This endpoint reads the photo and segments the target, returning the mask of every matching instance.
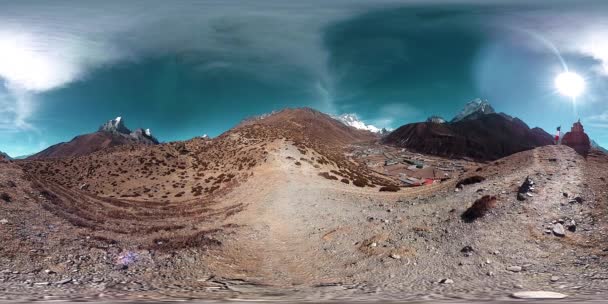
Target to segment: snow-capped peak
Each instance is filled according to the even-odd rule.
[[[383,130],[372,125],[368,125],[361,121],[356,114],[352,113],[346,113],[348,114],[344,114],[337,116],[333,116],[331,117],[339,121],[348,126],[349,126],[353,127],[357,129],[366,130],[375,133],[379,133]]]
[[[453,118],[451,122],[457,122],[468,118],[470,119],[474,119],[481,115],[490,114],[495,113],[495,111],[488,101],[478,98],[474,100],[467,103],[462,111],[457,115]]]
[[[117,133],[128,134],[131,132],[124,124],[124,120],[123,122],[122,117],[119,116],[114,119],[111,120],[102,125],[99,129],[99,131],[109,132],[112,133]]]
[[[146,130],[145,128],[145,135],[150,137],[151,135],[152,137],[151,131],[148,127]]]

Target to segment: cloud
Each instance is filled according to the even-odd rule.
[[[142,60],[147,57],[175,54],[188,58],[203,72],[237,68],[264,80],[279,83],[286,81],[285,72],[295,71],[310,81],[310,90],[317,93],[321,107],[334,112],[334,96],[342,96],[345,92],[336,92],[335,77],[328,66],[329,55],[323,44],[322,32],[329,25],[367,11],[411,4],[445,3],[486,4],[482,0],[456,1],[337,0],[331,2],[316,0],[299,2],[274,0],[264,1],[171,1],[149,0],[83,2],[71,0],[51,1],[5,1],[0,6],[0,73],[5,93],[1,102],[5,110],[0,112],[0,129],[18,128],[23,129],[33,128],[29,119],[35,113],[38,94],[58,89],[85,78],[95,70],[121,62]],[[594,48],[583,42],[582,47],[572,47],[578,51],[588,53],[608,63],[608,53],[604,54],[604,44]],[[555,39],[561,45],[575,37],[579,27],[571,27],[562,34],[552,31],[561,39]],[[387,113],[378,119],[392,124],[401,117],[395,113]],[[603,25],[600,19],[593,19],[591,30]],[[553,14],[544,14],[542,22],[549,22]],[[602,32],[594,31],[599,35],[590,41],[600,40]],[[492,2],[509,3],[513,1],[504,0]],[[555,24],[560,31],[566,26]],[[400,55],[401,49],[396,47],[395,51]],[[444,17],[440,13],[432,18]],[[601,17],[599,12],[593,16]]]
[[[587,117],[586,121],[588,121],[588,125],[592,127],[606,129],[604,128],[608,128],[608,111],[607,111],[600,114],[594,115]]]
[[[325,91],[321,90],[319,98],[325,98],[330,78],[326,66],[327,55],[321,43],[321,29],[329,23],[352,14],[357,6],[338,1],[334,4],[306,3],[286,3],[282,1],[253,2],[247,1],[136,1],[108,1],[89,3],[66,0],[49,2],[3,2],[0,6],[0,82],[14,104],[6,107],[2,114],[2,128],[15,127],[27,127],[27,120],[36,111],[31,96],[60,88],[82,79],[95,70],[118,62],[135,61],[148,57],[170,55],[191,56],[194,66],[199,65],[201,71],[234,68],[255,74],[259,79],[270,81],[284,81],[285,70],[294,70],[312,79],[311,88],[322,82]],[[331,100],[323,100],[327,108],[332,108]],[[5,122],[12,117],[13,121]]]
[[[397,128],[407,123],[411,122],[422,114],[419,110],[412,106],[406,103],[390,103],[381,106],[378,111],[377,115],[369,121],[374,125],[379,126],[380,128],[384,127],[388,129],[392,129]]]

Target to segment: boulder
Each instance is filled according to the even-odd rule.
[[[580,121],[574,123],[572,127],[570,132],[566,133],[563,137],[562,144],[566,145],[574,149],[578,153],[583,156],[586,157],[591,149],[591,142],[588,136],[584,131],[583,126]]]
[[[565,230],[562,224],[558,223],[556,223],[553,227],[552,232],[553,230],[554,235],[561,237],[565,236]]]

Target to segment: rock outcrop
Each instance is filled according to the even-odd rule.
[[[474,100],[467,103],[462,111],[451,120],[452,123],[461,121],[466,120],[472,120],[477,119],[485,115],[490,114],[496,113],[494,109],[488,101],[478,98]]]
[[[566,145],[574,149],[578,153],[583,156],[586,157],[591,149],[591,142],[588,136],[584,131],[584,128],[580,120],[578,122],[574,123],[572,127],[570,132],[568,132],[564,135],[562,140],[562,144]]]

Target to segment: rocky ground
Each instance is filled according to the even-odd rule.
[[[152,232],[167,236],[154,238],[151,246],[145,233],[132,241],[127,231],[138,228],[137,220],[122,224],[112,239],[103,239],[101,232],[107,232],[112,223],[96,223],[94,228],[76,226],[57,214],[41,207],[50,198],[33,185],[30,177],[15,163],[0,163],[0,191],[10,198],[0,200],[0,299],[19,299],[85,298],[94,300],[192,298],[218,299],[315,301],[328,300],[425,300],[508,299],[512,293],[530,290],[554,291],[574,299],[604,299],[608,293],[607,179],[608,156],[596,153],[585,159],[566,146],[549,146],[516,154],[494,162],[482,164],[456,179],[430,186],[404,189],[394,193],[378,192],[378,187],[360,187],[321,177],[318,173],[326,169],[300,159],[306,156],[297,146],[281,142],[267,146],[266,162],[255,169],[246,181],[208,207],[211,221],[202,216],[187,227],[203,234],[184,240],[189,246],[169,247],[162,244],[176,244],[169,231]],[[470,222],[463,219],[462,214],[478,199],[485,195],[496,196],[495,204],[485,215]],[[456,188],[457,180],[480,175],[484,181]],[[518,191],[527,176],[534,182],[533,188],[518,197]],[[239,204],[244,206],[235,213],[224,208]],[[111,204],[100,199],[93,204]]]

